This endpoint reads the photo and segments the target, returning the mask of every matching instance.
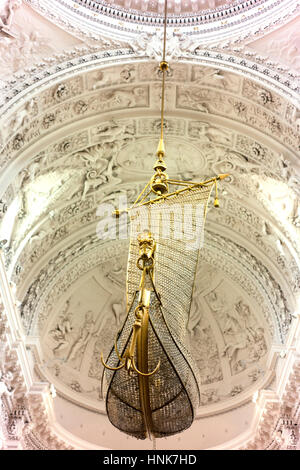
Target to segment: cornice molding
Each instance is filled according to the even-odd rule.
[[[199,44],[217,42],[228,40],[237,39],[241,42],[257,39],[283,25],[295,17],[299,10],[300,5],[298,0],[291,2],[287,0],[280,1],[264,0],[255,0],[251,2],[247,0],[236,4],[221,7],[201,14],[181,15],[177,17],[172,15],[169,19],[169,29],[180,30],[180,32],[193,37]],[[105,6],[93,1],[79,0],[75,3],[69,0],[25,0],[29,5],[41,14],[60,27],[81,39],[85,38],[91,41],[98,41],[105,35],[130,41],[142,31],[153,31],[158,28],[162,27],[163,22],[161,16],[142,14],[138,12],[124,12],[118,7],[109,5]],[[84,18],[85,27],[82,26]]]

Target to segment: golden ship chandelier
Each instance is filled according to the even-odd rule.
[[[132,206],[126,210],[130,218],[130,242],[127,272],[127,314],[106,361],[101,354],[106,384],[106,408],[109,419],[114,426],[123,432],[139,439],[167,437],[183,431],[192,425],[200,399],[199,380],[196,367],[186,342],[186,328],[189,316],[199,254],[202,244],[206,211],[211,192],[214,187],[216,192],[214,206],[218,208],[217,182],[228,175],[219,175],[202,182],[189,182],[169,179],[166,171],[164,137],[164,110],[166,73],[169,67],[166,57],[167,0],[165,2],[163,56],[159,65],[162,75],[161,114],[161,133],[154,168],[155,172]],[[115,215],[119,216],[121,211],[116,211]]]

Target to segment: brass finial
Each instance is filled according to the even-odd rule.
[[[168,62],[164,60],[162,60],[159,65],[160,70],[163,71],[163,72],[168,70],[169,66]]]
[[[165,153],[165,149],[164,142],[163,138],[160,138],[156,153],[158,157],[164,157]]]
[[[225,178],[231,176],[228,174],[219,174],[217,178],[218,179],[220,180],[225,179]]]

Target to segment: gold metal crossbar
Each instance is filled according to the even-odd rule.
[[[222,180],[229,176],[229,174],[221,174],[202,182],[187,182],[178,180],[168,179],[167,178],[166,182],[172,185],[178,185],[185,186],[184,188],[180,189],[160,195],[155,198],[145,201],[145,198],[151,194],[151,190],[141,199],[142,196],[150,185],[151,184],[151,180],[148,182],[131,207],[122,210],[118,210],[114,211],[114,215],[118,216],[122,213],[127,213],[132,210],[138,207],[154,204],[161,201],[177,195],[185,191],[191,190],[196,188],[216,184],[216,190],[215,207],[219,207],[219,204],[217,190],[217,181]]]

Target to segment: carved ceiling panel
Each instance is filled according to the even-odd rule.
[[[107,353],[125,312],[124,301],[127,248],[126,240],[100,240],[96,231],[101,215],[97,210],[101,204],[110,204],[113,210],[125,196],[130,204],[134,200],[151,174],[159,132],[160,76],[154,63],[132,62],[77,73],[66,79],[57,80],[24,100],[20,107],[8,109],[2,129],[0,231],[7,270],[15,288],[18,310],[27,334],[40,337],[41,350],[35,359],[41,379],[49,380],[64,397],[84,407],[102,411],[100,351]],[[295,121],[297,106],[280,93],[231,71],[197,64],[179,62],[171,65],[166,85],[167,101],[165,126],[168,173],[186,180],[198,180],[220,173],[230,173],[230,177],[220,187],[220,208],[208,210],[205,246],[202,254],[188,331],[191,346],[201,377],[201,409],[222,410],[250,399],[257,384],[269,384],[268,362],[272,348],[285,345],[300,285],[299,252],[299,137]]]
[[[112,113],[133,108],[158,110],[159,105],[160,75],[154,72],[155,64],[136,65],[111,68],[87,74],[85,84],[82,76],[74,77],[49,88],[40,94],[38,99],[34,98],[26,102],[18,110],[16,115],[6,116],[6,121],[1,133],[1,139],[4,147],[2,153],[6,158],[1,159],[2,165],[8,164],[7,155],[13,156],[29,144],[66,124],[104,112]],[[191,67],[173,64],[167,82],[167,111],[191,110],[201,114],[210,121],[216,115],[228,118],[235,122],[247,125],[271,136],[292,150],[297,151],[299,146],[299,137],[295,120],[298,108],[289,106],[284,98],[238,75],[206,67]],[[123,74],[129,79],[124,82]],[[206,132],[202,130],[204,137]]]

